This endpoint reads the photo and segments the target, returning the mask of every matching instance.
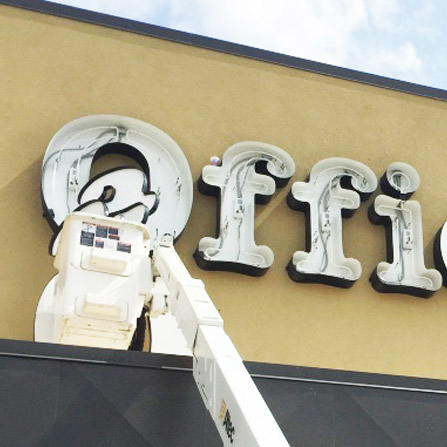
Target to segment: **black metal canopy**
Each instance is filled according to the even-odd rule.
[[[191,358],[124,351],[117,351],[6,340],[0,340],[0,400],[3,406],[0,421],[0,445],[11,447],[106,447],[187,447],[192,446],[215,447],[222,445],[213,423],[204,406],[193,379]],[[447,436],[447,385],[445,381],[256,363],[246,363],[247,367],[292,447],[444,447]]]

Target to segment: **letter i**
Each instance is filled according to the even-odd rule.
[[[424,264],[422,216],[419,202],[414,200],[408,200],[419,186],[420,181],[418,173],[411,165],[401,162],[396,162],[389,165],[381,180],[382,190],[388,195],[378,195],[369,210],[369,217],[372,223],[384,225],[387,233],[387,262],[380,262],[370,277],[371,284],[377,291],[387,293],[402,293],[424,298],[428,298],[442,286],[442,277],[436,269],[427,269]]]

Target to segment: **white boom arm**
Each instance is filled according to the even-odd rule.
[[[223,328],[223,321],[207,293],[202,281],[192,278],[173,247],[160,245],[155,252],[155,266],[168,289],[167,304],[169,309],[175,317],[181,330],[194,357],[193,374],[205,404],[216,426],[224,446],[245,447],[284,447],[289,445],[245,367],[236,349]]]
[[[171,238],[167,237],[156,247],[151,267],[149,236],[146,226],[123,220],[77,212],[70,215],[65,220],[57,250],[54,266],[60,271],[49,283],[42,294],[36,313],[35,324],[35,341],[121,349],[128,349],[145,302],[151,306],[150,313],[155,316],[169,311],[175,318],[193,356],[193,374],[197,385],[225,446],[244,447],[284,447],[289,445],[243,364],[242,360],[223,328],[223,320],[205,290],[203,282],[192,278],[173,247]]]

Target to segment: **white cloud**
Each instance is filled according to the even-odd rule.
[[[339,65],[346,64],[353,34],[365,25],[367,17],[364,0],[186,0],[60,0],[61,3],[142,21],[153,22],[155,15],[163,19],[163,24],[172,28],[192,32],[282,53]]]
[[[428,39],[431,30],[432,39],[437,35],[430,19],[434,13],[433,0],[58,0],[63,3],[182,30],[313,60],[394,77],[412,77],[424,71],[422,56],[418,55],[413,40],[418,37]],[[419,42],[418,48],[423,48]]]
[[[377,50],[370,54],[368,67],[372,72],[377,73],[393,72],[397,74],[408,73],[415,74],[420,73],[422,66],[422,62],[417,53],[413,45],[409,42],[406,42],[395,49],[383,49]]]
[[[208,0],[171,0],[171,27],[213,36],[225,40],[240,42],[253,46],[316,60],[337,64],[344,64],[348,55],[351,35],[367,22],[364,0],[316,0],[312,1],[302,0]]]
[[[389,32],[396,32],[399,26],[399,21],[396,17],[401,11],[399,0],[366,0],[367,9],[373,25],[374,26],[380,29],[385,29]]]

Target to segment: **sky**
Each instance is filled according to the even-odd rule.
[[[61,0],[56,2],[206,36],[343,67],[447,90],[447,0],[441,0]]]

